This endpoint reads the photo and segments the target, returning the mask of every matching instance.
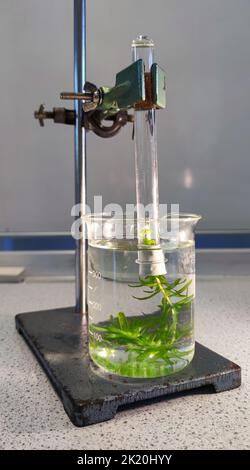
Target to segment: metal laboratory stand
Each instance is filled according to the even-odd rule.
[[[239,366],[197,343],[195,356],[191,364],[180,372],[160,379],[140,380],[121,378],[110,375],[104,375],[89,361],[86,327],[87,310],[86,299],[86,251],[85,236],[76,245],[76,307],[20,314],[16,316],[16,327],[40,363],[62,401],[65,410],[75,426],[83,426],[111,419],[116,413],[119,407],[125,405],[194,389],[210,385],[217,392],[237,388],[241,382],[241,371]],[[133,119],[124,111],[116,113],[112,126],[104,127],[99,119],[86,119],[83,102],[85,100],[90,108],[96,103],[100,104],[103,97],[99,90],[91,84],[86,87],[86,0],[74,0],[74,74],[75,80],[74,93],[64,94],[64,98],[75,99],[75,111],[55,107],[52,112],[47,112],[42,105],[34,115],[43,126],[44,119],[52,119],[56,122],[75,125],[75,204],[81,204],[83,211],[86,201],[86,127],[102,137],[109,137],[116,134],[123,125]],[[133,73],[137,72],[139,84],[142,71],[139,62],[118,75],[125,79],[133,66]],[[131,87],[130,93],[135,101],[135,87]],[[106,107],[110,104],[104,101]],[[137,97],[137,102],[140,96],[140,92]]]

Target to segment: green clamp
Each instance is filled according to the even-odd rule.
[[[114,87],[110,88],[103,87],[100,89],[102,94],[102,101],[98,108],[100,110],[105,114],[114,114],[121,110],[126,110],[130,108],[143,109],[162,109],[166,107],[166,76],[164,71],[156,64],[152,65],[150,73],[145,73],[143,61],[140,59],[116,75],[116,83]]]

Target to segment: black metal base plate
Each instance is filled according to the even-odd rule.
[[[84,426],[104,421],[114,417],[119,407],[165,396],[175,393],[199,388],[203,386],[211,385],[215,392],[219,392],[232,389],[241,385],[241,370],[239,366],[196,342],[196,351],[193,361],[182,371],[164,378],[150,379],[134,379],[118,378],[113,375],[102,375],[94,365],[89,361],[86,339],[81,315],[74,313],[73,307],[20,314],[16,316],[16,326],[41,364],[63,403],[66,412],[75,426]]]

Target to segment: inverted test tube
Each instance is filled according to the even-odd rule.
[[[159,211],[158,169],[157,150],[156,115],[154,108],[145,110],[136,108],[134,118],[135,165],[136,179],[136,196],[137,218],[138,256],[139,270],[140,276],[153,275],[162,275],[166,273],[166,270],[163,251],[160,246]],[[132,49],[133,61],[143,60],[145,69],[145,73],[150,73],[151,67],[154,62],[154,42],[146,36],[138,36],[132,43]]]

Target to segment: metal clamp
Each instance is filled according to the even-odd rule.
[[[100,106],[103,100],[103,93],[101,87],[99,90],[95,85],[90,82],[85,82],[84,92],[82,93],[66,92],[62,92],[59,97],[63,100],[78,100],[83,101],[83,109],[86,113],[96,109],[99,105]]]
[[[101,111],[96,110],[92,113],[84,113],[84,127],[88,130],[90,130],[100,137],[105,138],[110,138],[116,135],[121,129],[123,127],[129,122],[133,122],[133,115],[129,115],[127,111],[118,111],[115,115],[105,118]],[[102,123],[113,120],[113,124],[109,126]]]
[[[44,120],[48,119],[52,119],[55,123],[61,123],[63,124],[74,125],[76,120],[75,115],[75,111],[64,108],[55,108],[54,107],[52,111],[47,111],[46,112],[45,107],[42,103],[38,110],[34,112],[34,116],[36,120],[37,118],[41,127],[44,127]]]
[[[82,122],[82,126],[88,131],[92,131],[100,137],[105,138],[109,138],[115,136],[127,122],[133,122],[133,116],[128,114],[127,111],[119,111],[114,115],[106,117],[101,111],[97,110],[93,112],[83,113]],[[44,119],[52,119],[55,123],[59,123],[71,125],[75,125],[76,119],[76,114],[74,110],[70,110],[63,108],[53,108],[53,111],[46,111],[44,106],[42,103],[37,111],[35,111],[34,116],[38,120],[41,127],[44,127]],[[108,121],[113,123],[110,125],[104,125],[104,122],[108,122]]]
[[[103,87],[97,88],[97,86],[90,82],[85,82],[84,91],[76,93],[72,92],[62,92],[60,95],[61,99],[66,100],[82,101],[83,112],[82,125],[85,129],[93,131],[97,135],[103,138],[109,138],[115,136],[127,122],[133,122],[133,116],[128,114],[129,108],[135,108],[136,110],[159,109],[166,107],[166,82],[165,73],[157,64],[153,64],[149,73],[145,73],[143,60],[139,59],[116,75],[116,82],[113,88]],[[74,125],[76,121],[76,114],[74,110],[69,110],[65,108],[55,108],[51,111],[46,111],[43,104],[39,108],[34,114],[36,119],[38,119],[41,126],[44,126],[44,119],[52,119],[57,123],[61,123]],[[105,121],[114,121],[110,126],[104,124]]]
[[[145,73],[143,60],[139,59],[128,67],[123,70],[116,75],[116,81],[115,86],[110,88],[106,87],[97,88],[93,83],[86,82],[83,93],[64,92],[60,95],[62,99],[79,100],[83,101],[83,110],[87,113],[96,109],[101,110],[107,114],[114,114],[122,110],[126,110],[131,108],[140,109],[160,109],[166,107],[166,78],[165,73],[157,64],[153,64],[149,73]]]

